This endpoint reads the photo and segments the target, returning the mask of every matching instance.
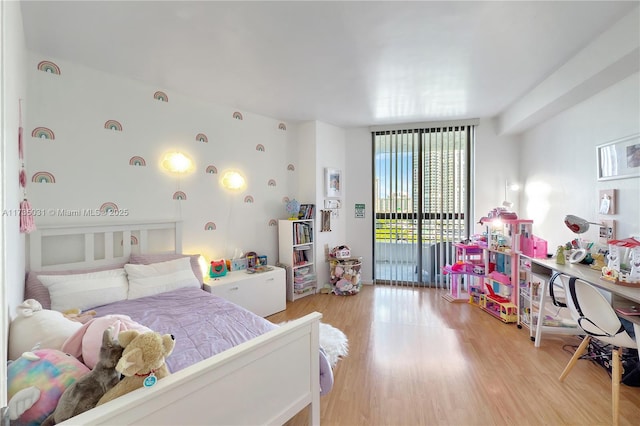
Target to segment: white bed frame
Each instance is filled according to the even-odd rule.
[[[306,406],[310,406],[309,424],[316,425],[320,424],[319,329],[320,313],[313,313],[306,316],[170,375],[149,389],[139,389],[61,423],[67,425],[122,425],[137,424],[160,425],[236,425],[283,424]],[[154,253],[153,247],[149,247],[149,234],[155,230],[175,232],[175,252],[181,253],[181,222],[148,222],[122,225],[95,225],[43,227],[29,235],[30,270],[46,270],[87,268],[126,261],[132,252],[130,235],[136,235],[140,253]],[[84,235],[84,260],[52,265],[43,251],[45,238],[61,238]],[[121,253],[114,255],[113,235],[123,235]],[[95,251],[95,242],[104,240],[104,257],[96,260]]]

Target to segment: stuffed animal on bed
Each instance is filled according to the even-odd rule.
[[[113,328],[113,336],[118,336],[121,332],[129,330],[137,330],[141,332],[148,332],[152,330],[134,321],[128,315],[105,315],[105,316],[94,318],[84,324],[62,344],[61,350],[72,355],[81,360],[87,366],[92,369],[96,366],[100,354],[100,350],[103,340],[103,334],[106,329]]]
[[[54,411],[63,392],[76,381],[89,372],[89,368],[73,357],[56,349],[42,349],[24,353],[20,358],[8,364],[8,381],[9,415],[12,425],[17,426],[28,425],[32,426],[39,425],[50,414]]]
[[[78,330],[82,327],[81,323],[68,319],[60,312],[44,309],[40,303],[33,299],[27,299],[16,308],[16,317],[10,322],[9,339],[9,359],[16,360],[25,352],[32,351],[37,345],[37,349],[55,349],[67,352],[61,348],[65,341]]]
[[[46,426],[55,425],[93,408],[105,393],[119,382],[120,374],[115,369],[117,363],[120,359],[124,349],[113,337],[113,328],[109,328],[103,331],[103,338],[98,362],[91,372],[83,376],[65,390],[59,400],[54,412],[46,418],[42,425]]]
[[[125,394],[142,387],[152,387],[157,381],[169,375],[170,373],[165,363],[165,359],[171,354],[175,346],[175,341],[173,336],[169,334],[162,335],[155,332],[140,333],[136,330],[130,330],[119,333],[118,338],[120,345],[124,347],[123,353],[115,369],[125,376],[99,400],[97,405],[103,404]]]

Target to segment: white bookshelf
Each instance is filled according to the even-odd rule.
[[[302,220],[279,220],[279,265],[285,267],[287,278],[287,300],[294,301],[298,299],[317,292],[317,280],[315,260],[315,244],[314,219],[306,219]]]

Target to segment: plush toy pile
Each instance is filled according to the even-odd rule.
[[[54,412],[46,418],[42,425],[47,426],[57,424],[86,411],[94,407],[105,392],[114,387],[120,381],[120,375],[115,368],[122,355],[123,347],[113,337],[113,328],[104,329],[102,344],[98,361],[92,371],[84,375],[66,389],[59,400]]]
[[[175,346],[174,336],[167,334],[163,335],[153,332],[141,333],[135,330],[129,330],[119,334],[119,342],[125,349],[115,369],[125,376],[99,400],[97,405],[103,404],[125,394],[142,387],[152,387],[160,379],[170,374],[164,360],[171,354]]]
[[[27,332],[49,321],[56,323],[56,330],[60,331],[60,324],[68,329],[69,336],[65,342],[53,341],[40,333],[37,341],[25,340],[15,342],[14,351],[22,348],[19,344],[31,346],[8,364],[8,379],[9,415],[12,426],[31,426],[56,424],[141,387],[151,387],[160,379],[170,374],[165,361],[176,345],[172,335],[162,335],[131,321],[129,317],[116,315],[98,318],[89,313],[85,324],[68,319],[62,313],[45,310],[36,301],[25,301],[19,309],[18,316],[11,324],[12,336],[31,336]],[[63,350],[65,345],[74,350],[75,357]],[[100,346],[96,345],[94,336],[100,332]],[[43,343],[46,348],[30,349]]]

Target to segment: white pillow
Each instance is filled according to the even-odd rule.
[[[129,283],[128,299],[134,299],[157,294],[185,287],[201,287],[200,281],[195,276],[192,269],[189,256],[169,261],[156,263],[147,265],[135,264],[125,264],[124,268],[127,272]]]
[[[81,323],[68,319],[60,312],[43,309],[40,303],[33,299],[28,299],[17,307],[17,317],[11,321],[9,335],[9,359],[16,360],[25,352],[33,350],[36,345],[41,349],[61,349],[65,341],[82,327]]]
[[[82,310],[122,300],[127,299],[128,283],[124,268],[82,274],[64,275],[39,275],[39,279],[48,290],[51,298],[51,309],[61,311],[78,308]]]

